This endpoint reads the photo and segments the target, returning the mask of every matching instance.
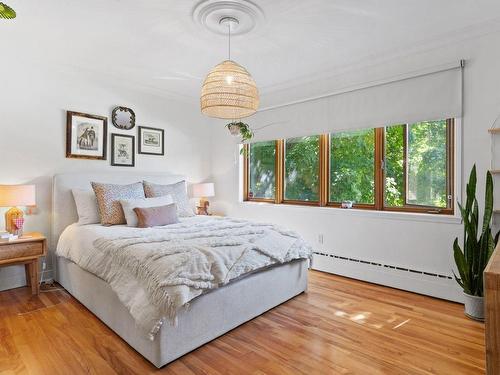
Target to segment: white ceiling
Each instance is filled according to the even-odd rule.
[[[18,18],[12,21],[0,20],[0,35],[3,52],[8,50],[11,57],[35,63],[48,63],[54,69],[70,69],[111,82],[125,81],[132,85],[158,93],[173,94],[188,98],[198,98],[202,81],[209,69],[227,57],[227,39],[204,30],[193,22],[191,14],[197,0],[54,0],[38,1],[4,0],[17,11]],[[250,70],[262,92],[270,92],[275,87],[291,84],[322,72],[332,74],[350,65],[387,57],[410,48],[482,29],[486,26],[500,26],[500,0],[253,0],[262,9],[267,20],[264,25],[248,34],[233,38],[232,58]]]

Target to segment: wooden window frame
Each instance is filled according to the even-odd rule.
[[[455,198],[454,188],[455,148],[455,119],[446,119],[447,129],[446,143],[447,160],[446,164],[447,170],[447,177],[446,186],[448,199],[446,208],[412,205],[406,204],[400,207],[385,206],[385,127],[374,128],[375,145],[374,164],[374,179],[375,185],[374,192],[375,204],[355,204],[353,208],[365,210],[418,213],[445,215],[453,215]],[[249,156],[250,148],[248,144],[243,145],[243,201],[318,207],[326,207],[339,208],[342,203],[329,201],[330,171],[330,134],[321,134],[319,141],[320,145],[319,162],[319,201],[284,200],[285,160],[285,139],[276,140],[275,145],[276,149],[275,156],[275,199],[249,197]],[[408,125],[405,123],[405,138],[403,143],[404,151],[404,202],[406,202],[407,178],[407,143]]]
[[[278,170],[277,165],[280,159],[278,152],[279,147],[278,146],[280,140],[276,140],[275,143],[276,150],[275,155],[275,198],[269,198],[249,197],[249,188],[250,180],[249,176],[250,170],[249,166],[249,162],[250,144],[243,144],[243,184],[243,200],[246,201],[265,203],[280,203],[278,199],[279,193],[279,187],[281,179],[277,172]]]
[[[432,206],[428,206],[407,204],[408,175],[407,171],[408,167],[408,124],[405,124],[404,129],[404,140],[403,144],[404,150],[404,160],[403,164],[404,170],[404,205],[400,207],[389,206],[385,206],[385,197],[383,197],[383,201],[384,205],[383,210],[387,211],[400,212],[426,213],[429,214],[454,215],[455,198],[454,189],[454,155],[455,151],[454,147],[455,143],[455,123],[454,119],[446,119],[446,177],[447,208],[443,208]]]

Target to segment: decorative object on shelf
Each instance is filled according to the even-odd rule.
[[[155,128],[146,127],[138,126],[138,154],[157,155],[164,155],[164,130]]]
[[[24,223],[24,212],[15,206],[32,206],[36,205],[35,185],[0,185],[0,207],[11,207],[5,214],[5,230],[12,234],[18,234],[18,228],[15,221],[22,218],[23,220],[18,222],[21,226],[21,233],[22,231],[22,227]]]
[[[107,118],[102,116],[88,114],[79,112],[67,111],[66,142],[66,158],[78,158],[100,160],[106,160],[107,142]]]
[[[228,59],[217,65],[209,72],[202,86],[200,102],[201,102],[201,112],[210,117],[225,119],[239,119],[253,115],[257,111],[259,104],[259,94],[255,81],[245,68],[231,60],[231,29],[240,22],[234,17],[225,16],[219,20],[219,24],[223,27],[227,27],[228,33]]]
[[[111,166],[118,166],[135,167],[135,137],[130,135],[117,134],[113,133],[111,136],[111,147],[112,151],[111,160]]]
[[[215,196],[214,183],[201,183],[199,184],[194,184],[192,188],[193,196],[195,198],[200,198],[199,203],[197,207],[197,215],[210,215],[208,211],[209,203],[207,198]]]
[[[464,243],[462,249],[458,243],[458,238],[456,238],[453,244],[454,259],[459,273],[459,277],[454,274],[456,280],[463,289],[465,298],[465,314],[472,319],[483,321],[484,317],[483,286],[483,272],[493,252],[499,237],[499,231],[493,239],[491,228],[491,223],[493,207],[493,180],[489,170],[486,175],[485,204],[482,227],[478,228],[479,220],[479,208],[476,196],[476,187],[477,183],[476,170],[476,166],[474,165],[470,174],[469,181],[466,187],[466,200],[465,207],[458,203],[464,227]]]
[[[253,137],[253,133],[248,124],[241,122],[242,121],[236,122],[237,121],[227,124],[226,126],[229,130],[232,136],[241,136],[241,141],[244,142],[249,140]]]
[[[112,122],[115,127],[122,130],[132,130],[135,126],[135,114],[133,110],[129,108],[125,107],[118,106],[113,109],[112,114]]]
[[[16,18],[16,12],[10,7],[2,2],[0,2],[0,18],[7,19],[12,19]]]
[[[490,153],[491,151],[490,160],[490,170],[492,174],[500,172],[500,153],[499,155],[500,147],[500,128],[496,127],[496,126],[500,119],[500,115],[496,117],[488,131],[490,135]]]

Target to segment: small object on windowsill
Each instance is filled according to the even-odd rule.
[[[346,209],[351,209],[353,206],[353,201],[343,201],[341,204],[341,208]]]

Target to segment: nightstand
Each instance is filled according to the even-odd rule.
[[[0,267],[5,266],[25,264],[27,286],[31,286],[32,292],[34,295],[39,293],[39,258],[46,255],[47,249],[46,239],[42,234],[34,232],[29,233],[25,233],[24,236],[16,240],[11,241],[3,240],[0,241]]]

